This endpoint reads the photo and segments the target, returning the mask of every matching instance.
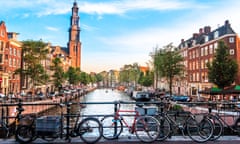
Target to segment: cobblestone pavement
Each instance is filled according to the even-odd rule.
[[[120,137],[119,139],[110,141],[108,140],[101,139],[98,143],[99,144],[144,144],[138,140],[139,139],[133,138],[130,139],[126,137]],[[164,141],[157,141],[151,144],[160,144],[158,143],[165,144],[196,144],[196,142],[194,142],[188,138],[185,138],[181,136],[174,136],[170,139],[168,139]],[[219,140],[215,141],[210,141],[203,143],[206,144],[239,144],[240,142],[240,137],[236,136],[222,136]],[[81,142],[80,138],[74,138],[70,141],[72,142],[64,141],[66,140],[57,139],[51,142],[48,142],[38,138],[31,144],[44,144],[48,143],[53,144],[64,144],[68,143],[75,144],[83,144],[83,142]],[[0,139],[0,144],[19,144],[14,140],[16,139]]]

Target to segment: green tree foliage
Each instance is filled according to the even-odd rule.
[[[15,73],[20,73],[26,77],[30,78],[30,82],[32,82],[33,86],[33,87],[46,83],[49,78],[42,64],[41,63],[42,60],[45,60],[48,53],[47,44],[43,42],[40,39],[39,41],[27,40],[28,41],[23,41],[22,50],[23,55],[22,59],[24,64],[21,68],[16,70]]]
[[[151,72],[147,71],[145,76],[143,72],[141,72],[139,80],[139,84],[141,84],[143,86],[148,87],[153,85],[153,81],[154,77],[153,72]]]
[[[233,83],[237,75],[238,67],[237,62],[233,59],[230,58],[229,51],[228,47],[225,45],[224,41],[219,41],[218,43],[218,47],[216,50],[216,52],[213,60],[212,63],[208,63],[207,65],[208,69],[208,77],[209,81],[217,85],[218,87],[223,89],[224,87],[229,86]]]
[[[169,84],[169,86],[170,96],[172,93],[172,87],[173,79],[175,76],[179,76],[181,75],[183,70],[184,70],[184,66],[181,62],[183,61],[183,58],[172,44],[170,44],[166,46],[161,50],[156,53],[155,52],[154,61],[154,69],[158,76],[166,78]]]
[[[63,68],[61,67],[61,63],[62,63],[60,59],[58,58],[54,58],[56,59],[53,59],[52,63],[54,64],[51,66],[51,70],[54,72],[52,76],[53,79],[52,80],[55,87],[55,88],[59,88],[57,87],[61,86],[65,79],[65,76]]]
[[[80,75],[80,82],[85,85],[89,83],[90,81],[90,75],[85,72],[81,72]]]
[[[127,84],[129,86],[130,84],[134,84],[135,87],[138,83],[141,71],[140,73],[140,70],[139,65],[136,63],[135,63],[133,64],[124,65],[124,66],[125,67],[121,68],[119,79],[120,82],[123,83]]]
[[[77,71],[78,70],[72,67],[69,67],[68,71],[66,73],[69,84],[73,84],[73,85],[77,84],[80,80],[80,73],[81,72]]]

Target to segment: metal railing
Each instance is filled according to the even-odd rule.
[[[70,118],[75,116],[73,115],[71,111],[71,106],[74,105],[98,105],[102,104],[107,105],[114,105],[113,114],[117,112],[119,103],[127,105],[127,104],[144,105],[153,105],[157,107],[159,109],[161,105],[165,103],[169,103],[171,105],[181,105],[179,106],[185,110],[190,110],[195,109],[202,108],[199,112],[199,113],[203,111],[203,110],[207,112],[216,112],[221,113],[235,117],[239,117],[239,112],[240,112],[236,106],[240,104],[239,102],[215,102],[211,101],[205,102],[186,102],[156,101],[144,102],[128,101],[124,101],[102,102],[76,102],[72,101],[50,102],[22,102],[20,101],[16,103],[4,103],[0,104],[0,113],[1,119],[5,119],[7,124],[11,124],[16,116],[12,112],[16,112],[15,108],[19,107],[23,107],[25,110],[23,113],[23,115],[31,113],[37,113],[40,115],[47,115],[49,110],[59,107],[61,103],[65,104],[66,106],[66,132],[68,137],[70,130]],[[87,115],[89,114],[80,115],[83,117],[102,117],[108,115],[106,114],[95,114]],[[124,116],[133,116],[128,114],[127,114]]]

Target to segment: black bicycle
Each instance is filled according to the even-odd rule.
[[[8,119],[3,117],[0,120],[0,127],[4,138],[7,138],[13,135],[14,135],[15,129],[20,125],[20,121],[22,118],[22,112],[25,110],[20,106],[19,105],[16,109],[17,114],[13,123],[9,124],[8,124],[6,120]]]
[[[44,116],[36,119],[33,125],[24,125],[18,128],[16,132],[17,137],[16,140],[21,143],[28,143],[35,140],[37,138],[41,138],[47,141],[53,141],[57,138],[61,138],[61,139],[65,138],[68,142],[72,141],[70,137],[75,137],[80,136],[81,140],[86,143],[88,144],[92,144],[97,142],[101,139],[103,131],[103,130],[102,126],[100,122],[97,118],[91,117],[84,118],[80,120],[81,116],[80,114],[72,115],[70,115],[67,111],[67,114],[61,114],[61,116]],[[75,118],[73,127],[70,126],[70,118]],[[60,104],[61,108],[65,106],[65,104]],[[72,103],[67,103],[68,107]]]

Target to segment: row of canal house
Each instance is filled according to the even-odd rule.
[[[7,94],[11,92],[16,93],[20,92],[20,90],[25,90],[25,91],[31,88],[31,84],[28,83],[28,79],[25,77],[23,77],[23,82],[24,83],[20,84],[20,75],[13,74],[15,70],[21,67],[22,53],[22,42],[17,39],[18,33],[14,32],[8,32],[4,21],[1,21],[0,24],[0,93]],[[59,57],[60,58],[62,62],[62,67],[66,72],[71,65],[71,58],[70,58],[68,53],[64,50],[65,48],[58,46],[52,46],[49,42],[47,46],[49,52],[46,59],[42,61],[41,62],[48,74],[52,75],[52,71],[50,70],[50,66],[52,61],[55,57]],[[41,86],[40,88],[44,91],[48,88],[53,89],[53,86],[50,82],[49,84]],[[23,66],[24,68],[24,63]]]
[[[202,28],[200,28],[198,33],[193,33],[192,37],[186,40],[182,39],[180,45],[179,43],[178,49],[184,58],[184,63],[186,70],[184,76],[180,78],[176,78],[173,87],[173,93],[179,94],[190,95],[197,98],[203,97],[208,98],[208,96],[199,94],[198,91],[207,89],[208,88],[215,87],[215,85],[209,82],[208,77],[207,68],[206,64],[212,61],[216,50],[218,46],[218,41],[223,40],[229,49],[229,53],[231,57],[237,61],[238,65],[240,64],[240,39],[236,32],[232,28],[228,20],[226,20],[224,24],[213,30],[212,31],[210,26],[206,26]],[[234,83],[235,84],[240,84],[240,65],[237,75],[238,75]]]

